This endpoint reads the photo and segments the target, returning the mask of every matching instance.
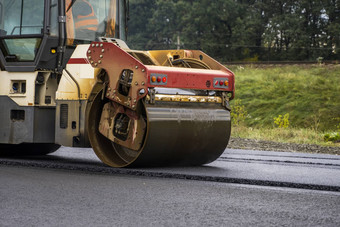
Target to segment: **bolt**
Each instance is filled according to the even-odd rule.
[[[111,88],[109,86],[108,91],[111,91]]]
[[[96,47],[99,47],[99,44],[97,42]]]
[[[145,84],[144,80],[142,83],[143,87]]]
[[[103,49],[101,51],[103,54],[105,50]]]
[[[100,58],[103,58],[103,55],[100,55]]]
[[[116,96],[112,96],[112,99],[116,98],[114,97]]]
[[[142,72],[145,72],[145,69],[142,69]]]
[[[136,69],[138,69],[138,66],[135,66]]]
[[[135,85],[138,86],[138,82],[135,82]]]
[[[100,65],[102,61],[100,60],[98,62]]]
[[[101,42],[100,47],[103,47],[103,44]]]
[[[133,105],[132,104],[132,108],[135,108],[137,106]]]
[[[95,62],[93,61],[89,62],[92,64]]]
[[[113,94],[116,94],[116,90],[113,90]]]
[[[91,52],[91,50],[88,50],[89,55]]]
[[[95,66],[99,65],[97,64],[99,63],[95,63]]]
[[[137,101],[138,100],[134,99],[134,103],[137,103]]]
[[[90,56],[88,56],[88,59],[92,59],[92,57]]]

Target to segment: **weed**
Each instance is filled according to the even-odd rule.
[[[318,131],[321,119],[321,114],[320,109],[318,112],[313,115],[312,116],[312,123],[313,123],[311,127],[316,131]]]
[[[278,126],[280,128],[288,128],[289,124],[289,113],[285,114],[284,116],[280,115],[278,117],[274,118],[274,124]]]
[[[232,124],[236,126],[240,126],[239,125],[244,123],[245,120],[247,115],[247,110],[246,112],[245,107],[246,106],[242,105],[242,100],[238,99],[237,100],[236,99],[231,107],[231,112]]]
[[[339,121],[338,125],[337,126],[338,132],[336,132],[326,133],[324,136],[324,141],[326,142],[331,141],[335,143],[336,143],[340,142],[340,118],[334,118],[334,120]]]
[[[340,136],[339,132],[334,132],[332,133],[328,133],[324,135],[324,138],[325,142],[330,142],[328,141],[336,142],[340,141]]]

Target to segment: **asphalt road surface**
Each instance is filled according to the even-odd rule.
[[[103,165],[93,154],[91,149],[62,148],[49,156],[13,158],[0,156],[0,226],[269,226],[277,225],[292,226],[340,226],[340,157],[336,156],[236,150],[227,150],[220,159],[206,166],[191,168],[114,169]]]

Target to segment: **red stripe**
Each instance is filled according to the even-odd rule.
[[[68,62],[68,64],[90,64],[88,60],[89,59],[83,58],[71,58]]]

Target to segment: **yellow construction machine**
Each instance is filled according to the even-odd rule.
[[[0,124],[0,152],[19,154],[46,154],[57,150],[60,146],[79,147],[92,147],[98,158],[108,165],[114,167],[140,166],[189,165],[202,165],[216,160],[227,146],[231,130],[229,101],[234,98],[234,73],[201,51],[187,50],[138,51],[129,49],[126,43],[128,1],[122,0],[0,0]]]

